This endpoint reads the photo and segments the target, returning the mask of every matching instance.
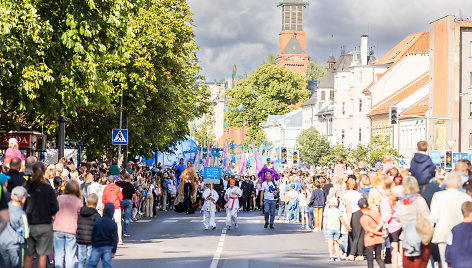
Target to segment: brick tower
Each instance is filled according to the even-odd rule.
[[[282,30],[279,36],[279,53],[276,59],[276,64],[294,72],[297,72],[302,74],[305,78],[308,66],[308,57],[305,51],[305,33],[303,30],[303,10],[308,4],[302,0],[284,0],[278,5],[282,7]]]

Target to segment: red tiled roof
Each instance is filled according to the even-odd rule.
[[[421,75],[415,79],[383,100],[379,102],[373,106],[371,112],[367,115],[370,116],[380,114],[389,113],[390,106],[394,106],[403,100],[410,95],[429,83],[429,72],[425,72],[425,73]]]
[[[399,43],[381,58],[374,62],[374,64],[393,64],[401,60],[406,54],[425,53],[429,53],[430,46],[429,48],[430,35],[428,31],[424,31],[412,34],[411,34],[406,37]]]
[[[429,96],[426,96],[401,113],[400,118],[400,119],[404,118],[408,118],[408,116],[424,116],[429,108],[430,103],[430,99]]]

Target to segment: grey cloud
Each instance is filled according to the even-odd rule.
[[[349,50],[360,44],[360,35],[369,33],[369,45],[375,45],[375,54],[378,59],[407,35],[420,31],[428,30],[430,22],[446,15],[453,14],[458,15],[460,8],[465,17],[472,15],[466,12],[472,10],[472,1],[464,0],[323,0],[312,0],[305,10],[304,26],[306,34],[306,47],[307,53],[320,63],[324,64],[332,49],[337,57],[340,52],[340,48],[343,44]],[[197,44],[201,47],[198,57],[203,68],[203,74],[210,80],[218,79],[230,76],[233,64],[238,65],[238,74],[249,73],[257,67],[268,54],[278,52],[278,34],[281,28],[281,9],[276,6],[282,0],[188,0],[189,6],[194,15],[195,32]]]

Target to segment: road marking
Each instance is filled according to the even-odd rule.
[[[139,222],[146,223],[147,222],[151,222],[151,220],[138,220],[140,221],[136,221]]]
[[[210,268],[217,268],[219,260],[220,260],[221,254],[223,250],[225,238],[226,236],[226,231],[227,231],[226,227],[222,229],[222,233],[221,233],[217,249],[216,250],[211,263]]]
[[[173,220],[167,219],[169,220],[164,220],[163,223],[174,223],[178,221],[179,220]]]

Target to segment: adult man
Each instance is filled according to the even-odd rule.
[[[123,195],[121,190],[120,187],[115,184],[115,176],[109,176],[108,179],[108,183],[104,190],[103,191],[102,200],[102,204],[111,203],[113,203],[115,210],[113,218],[117,224],[117,225],[119,244],[123,244],[122,237],[121,213],[121,207],[120,203],[123,198]]]
[[[10,180],[8,180],[7,191],[11,193],[12,189],[17,186],[21,186],[25,187],[27,183],[27,182],[23,177],[23,176],[19,171],[21,167],[21,159],[17,157],[15,157],[11,160],[10,165],[10,170],[5,174],[10,177]]]
[[[239,208],[239,198],[242,194],[242,192],[240,188],[236,186],[235,185],[235,180],[231,180],[230,183],[230,187],[226,190],[225,195],[225,200],[227,201],[226,206],[227,217],[226,218],[226,225],[228,229],[229,230],[234,223],[235,228],[239,227],[238,226],[237,221],[237,216]]]
[[[184,161],[184,159],[182,158],[180,158],[180,162],[178,166],[176,167],[175,174],[176,182],[176,186],[179,186],[181,179],[180,177],[185,168]]]
[[[169,178],[169,174],[166,172],[165,172],[161,181],[161,185],[162,201],[162,209],[163,211],[167,211],[167,202],[168,196],[170,193],[171,181]]]
[[[131,179],[131,178],[130,174],[126,173],[125,172],[124,178],[125,179],[117,182],[115,184],[122,188],[123,199],[120,202],[121,210],[123,211],[124,217],[123,232],[123,236],[127,237],[129,236],[128,231],[130,220],[132,208],[132,200],[136,195],[134,186],[130,183]]]
[[[241,189],[243,193],[242,198],[241,196],[241,201],[243,205],[243,210],[244,212],[248,212],[250,210],[251,194],[254,188],[253,184],[250,180],[249,182],[249,177],[244,178],[243,176],[242,180],[243,180],[241,184]]]
[[[26,158],[25,163],[25,169],[22,173],[24,179],[28,182],[32,175],[32,169],[33,165],[37,162],[37,158],[33,156],[30,156]]]
[[[213,184],[208,183],[204,183],[206,184],[206,188],[202,195],[204,202],[202,209],[204,213],[204,224],[205,230],[209,230],[210,226],[213,231],[216,227],[215,217],[216,207],[216,203],[219,197],[217,192],[213,189]]]
[[[421,141],[417,143],[418,152],[416,153],[411,161],[410,168],[410,172],[412,176],[416,178],[420,186],[427,184],[435,175],[435,170],[436,168],[429,155],[426,154],[428,145],[427,141]]]
[[[273,223],[274,223],[276,204],[276,200],[273,193],[278,191],[276,184],[272,179],[270,172],[266,172],[264,176],[265,176],[266,181],[263,182],[261,188],[261,198],[260,200],[264,207],[265,224],[263,228],[267,228],[270,223],[270,229],[274,229]]]

